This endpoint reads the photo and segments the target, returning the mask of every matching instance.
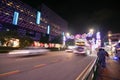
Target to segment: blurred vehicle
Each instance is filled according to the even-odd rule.
[[[64,51],[69,52],[73,52],[73,50],[71,49],[67,49]]]
[[[68,49],[64,50],[67,52],[71,52],[69,53],[73,52],[73,49],[66,48]]]
[[[89,47],[85,46],[76,46],[76,47],[73,52],[73,53],[77,54],[90,55],[91,53],[91,51]]]
[[[37,47],[26,47],[26,48],[15,50],[10,51],[8,54],[11,56],[21,56],[34,55],[43,54],[49,52],[49,50],[45,48]]]
[[[77,54],[90,55],[92,51],[92,47],[91,49],[89,42],[88,44],[87,40],[81,39],[77,40],[76,40],[75,44],[76,46],[73,51],[73,53]]]
[[[75,47],[76,46],[68,46],[68,48],[64,51],[69,52],[73,52],[73,51]]]

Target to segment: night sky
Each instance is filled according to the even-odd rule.
[[[86,33],[88,32],[90,28],[96,29],[94,30],[97,31],[101,31],[103,33],[107,33],[108,30],[112,31],[112,33],[119,33],[120,31],[119,29],[120,25],[120,5],[119,0],[20,0],[23,2],[37,9],[40,4],[43,3],[48,7],[53,10],[53,11],[64,19],[68,22],[68,27],[69,31],[68,32],[72,33],[70,34],[75,34],[79,33],[81,34],[85,32]]]

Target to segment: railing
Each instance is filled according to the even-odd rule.
[[[77,78],[76,80],[96,80],[96,74],[98,66],[98,60],[96,56],[96,59],[95,59],[88,64],[88,65],[84,70]]]

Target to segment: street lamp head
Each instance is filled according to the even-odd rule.
[[[90,29],[89,32],[92,33],[94,32],[94,29]]]
[[[111,37],[113,35],[109,33],[108,36],[109,37]]]
[[[69,34],[67,31],[66,36],[70,36],[70,32]]]

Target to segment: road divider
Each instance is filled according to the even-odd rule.
[[[96,71],[97,63],[97,58],[95,58],[95,59],[91,61],[88,65],[81,73],[75,80],[92,80],[94,77],[94,71]]]

